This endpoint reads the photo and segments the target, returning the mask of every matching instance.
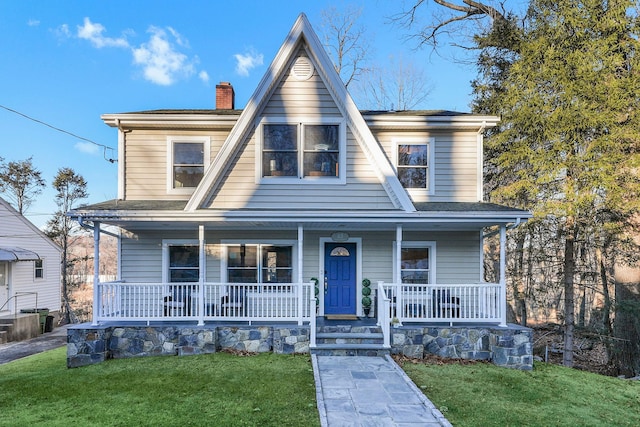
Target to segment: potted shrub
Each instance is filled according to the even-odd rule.
[[[318,313],[319,305],[319,282],[318,278],[314,277],[310,279],[314,284],[314,293],[316,304],[316,314]]]
[[[362,282],[363,287],[362,288],[362,294],[363,296],[361,302],[362,302],[363,310],[365,316],[369,316],[370,311],[372,302],[371,297],[371,289],[370,287],[371,283],[369,279],[364,279]]]

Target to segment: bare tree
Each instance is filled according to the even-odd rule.
[[[365,63],[369,50],[369,45],[365,36],[365,29],[357,23],[362,13],[362,9],[349,6],[343,12],[339,11],[334,7],[321,11],[322,22],[321,27],[325,47],[333,61],[336,70],[347,87],[354,81],[366,70]]]
[[[41,176],[41,172],[33,166],[32,157],[22,161],[14,161],[5,163],[4,159],[0,158],[0,192],[5,193],[14,204],[19,213],[23,215],[38,194],[40,194],[45,186],[45,181]]]
[[[361,108],[377,110],[408,110],[417,108],[428,98],[432,89],[429,83],[424,69],[411,62],[404,61],[401,56],[396,58],[392,56],[387,66],[374,68],[368,71],[356,85],[356,97]]]

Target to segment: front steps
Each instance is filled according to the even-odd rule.
[[[317,327],[316,340],[316,347],[310,349],[312,354],[321,355],[344,356],[382,356],[390,354],[390,348],[383,348],[383,335],[380,327],[376,326],[353,326],[345,323],[345,325],[321,326]]]

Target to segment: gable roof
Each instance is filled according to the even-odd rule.
[[[33,234],[38,236],[44,241],[59,252],[61,252],[61,248],[37,227],[25,217],[19,213],[16,209],[0,196],[0,212],[4,208],[8,213],[19,220],[27,228],[33,232]],[[32,252],[26,249],[13,247],[14,248],[9,248],[5,247],[4,249],[21,249]],[[2,231],[2,224],[7,222],[0,222],[0,231]],[[11,230],[15,233],[17,230]]]
[[[395,173],[392,166],[371,132],[335,69],[330,59],[312,28],[305,14],[300,14],[275,57],[218,153],[205,172],[204,176],[185,207],[185,211],[194,211],[207,203],[221,181],[234,156],[240,148],[248,133],[253,130],[255,118],[285,71],[287,65],[302,41],[306,42],[309,54],[334,101],[345,118],[346,122],[363,152],[373,166],[379,180],[394,206],[407,212],[414,212],[415,208],[408,194],[402,186]]]

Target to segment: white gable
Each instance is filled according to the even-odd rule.
[[[374,138],[350,96],[304,14],[300,14],[276,56],[218,154],[208,168],[203,179],[187,204],[185,210],[194,211],[206,205],[221,186],[229,168],[234,164],[241,150],[246,149],[246,142],[254,138],[256,126],[265,111],[266,106],[296,58],[303,45],[312,65],[317,69],[317,73],[330,96],[332,103],[343,118],[353,140],[368,163],[391,206],[409,212],[416,211],[408,195],[399,182],[389,161]]]

